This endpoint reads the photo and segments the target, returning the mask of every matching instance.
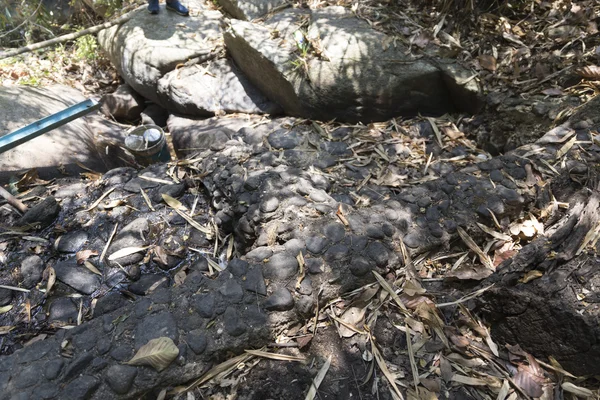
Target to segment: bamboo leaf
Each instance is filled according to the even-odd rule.
[[[149,248],[149,246],[144,246],[146,247],[128,247],[117,251],[109,256],[108,259],[109,261],[113,261],[120,258],[136,253],[143,251]]]
[[[167,194],[163,193],[161,195],[166,204],[167,204],[174,209],[183,211],[187,211],[187,208],[178,200]]]
[[[328,358],[315,377],[305,398],[305,400],[312,400],[315,398],[317,391],[325,376],[329,368],[331,363],[332,357],[330,354]]]
[[[175,360],[179,354],[179,349],[169,337],[161,337],[159,338],[150,340],[148,343],[141,347],[132,359],[125,364],[132,365],[146,365],[151,366],[159,372],[163,370],[169,366],[173,360]]]

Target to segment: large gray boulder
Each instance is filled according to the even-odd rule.
[[[161,103],[170,110],[184,114],[196,116],[210,116],[223,113],[278,114],[283,110],[265,96],[243,75],[231,60],[227,59],[211,60],[203,65],[195,65],[175,70],[168,73],[158,81],[158,90]]]
[[[91,169],[100,172],[119,165],[110,156],[124,134],[119,126],[105,120],[96,112],[80,118],[0,154],[0,183],[8,181],[9,177],[29,169],[36,168],[41,179],[48,179],[66,174],[76,175],[84,170],[76,163],[80,163]],[[0,86],[0,137],[82,101],[87,100],[79,91],[66,86],[57,85],[44,88],[36,88],[24,86]]]
[[[121,76],[136,92],[155,103],[163,105],[157,90],[158,82],[164,75],[191,60],[200,62],[213,58],[222,48],[222,37],[220,25],[222,21],[222,14],[217,11],[203,10],[200,0],[190,0],[188,4],[192,15],[184,19],[176,14],[162,9],[158,15],[151,15],[143,9],[136,12],[129,21],[121,25],[116,25],[98,33],[98,41]]]
[[[157,15],[150,15],[144,10],[138,11],[127,23],[101,31],[98,36],[100,46],[104,49],[124,80],[139,94],[170,111],[198,117],[240,112],[246,113],[273,114],[280,112],[281,108],[264,96],[235,66],[232,61],[224,57],[221,26],[224,22],[221,12],[204,9],[200,1],[190,0],[190,17],[183,19],[172,12],[161,12]]]
[[[335,6],[317,10],[286,10],[269,19],[261,25],[244,21],[231,20],[231,27],[224,35],[227,48],[233,58],[253,83],[271,99],[280,104],[288,115],[325,120],[336,119],[347,122],[384,120],[399,115],[413,115],[418,113],[437,114],[455,111],[477,111],[479,87],[472,79],[464,78],[468,74],[459,67],[445,65],[427,58],[417,58],[407,55],[407,49],[400,44],[395,46],[387,35],[372,29],[366,22],[355,17],[349,9]],[[308,12],[310,24],[305,34],[312,47],[303,53],[297,49],[294,33],[301,30],[302,20]]]

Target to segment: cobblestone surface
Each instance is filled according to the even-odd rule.
[[[364,185],[349,187],[342,185],[349,169],[332,171],[328,162],[317,168],[320,159],[346,157],[348,144],[333,140],[320,140],[317,153],[296,148],[309,139],[306,132],[285,136],[270,128],[254,130],[249,136],[247,127],[233,132],[222,149],[198,148],[189,167],[194,174],[174,183],[166,165],[156,165],[140,172],[125,167],[106,173],[98,185],[87,187],[92,200],[113,189],[96,208],[71,195],[64,186],[53,195],[61,201],[62,213],[58,221],[66,227],[78,225],[87,235],[71,233],[58,242],[59,252],[75,251],[81,247],[102,252],[117,221],[121,227],[112,241],[108,255],[125,247],[159,245],[168,251],[169,260],[155,254],[153,261],[141,251],[109,264],[97,275],[66,257],[53,263],[60,290],[74,290],[90,296],[80,299],[59,298],[49,302],[49,319],[61,322],[57,326],[76,323],[80,308],[97,298],[93,318],[71,329],[58,329],[54,335],[0,358],[0,397],[8,399],[70,398],[77,399],[134,398],[194,379],[227,354],[260,347],[270,341],[277,329],[311,315],[319,304],[374,280],[371,271],[382,273],[402,266],[400,240],[412,254],[450,245],[459,226],[478,236],[476,222],[492,225],[492,215],[498,220],[515,217],[538,199],[530,171],[542,168],[539,159],[553,159],[564,144],[557,141],[541,142],[410,187],[394,187],[372,184],[367,178]],[[199,194],[200,183],[206,189],[217,225],[224,233],[233,235],[238,256],[222,264],[226,270],[211,274],[207,258],[189,248],[210,248],[212,242],[164,204],[161,194],[166,193],[191,209]],[[124,365],[142,345],[157,337],[170,337],[179,348],[179,357],[160,374],[150,367]],[[27,285],[33,287],[41,278],[37,259],[25,258],[18,261]],[[175,276],[161,281],[162,274],[186,266],[188,278],[178,286]],[[0,292],[0,302],[13,302],[11,295]],[[51,215],[56,213],[55,203],[48,201]],[[151,200],[152,211],[140,190]],[[208,219],[197,218],[198,223],[208,223]],[[37,218],[49,224],[45,215]]]

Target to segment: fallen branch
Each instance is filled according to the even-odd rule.
[[[0,186],[0,196],[4,198],[11,205],[17,209],[22,213],[25,213],[27,210],[27,206],[14,196],[6,190]]]
[[[79,31],[41,42],[26,46],[16,49],[0,53],[0,60],[6,58],[29,52],[61,43],[74,40],[82,36],[89,34],[94,34],[104,29],[106,29],[116,25],[124,23],[130,20],[137,9],[136,9],[113,20]]]

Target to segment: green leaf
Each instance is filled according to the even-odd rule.
[[[159,338],[150,340],[148,343],[141,347],[132,359],[125,364],[134,365],[146,365],[151,366],[159,372],[163,370],[169,366],[173,360],[175,360],[179,354],[179,349],[169,337],[161,337]]]

